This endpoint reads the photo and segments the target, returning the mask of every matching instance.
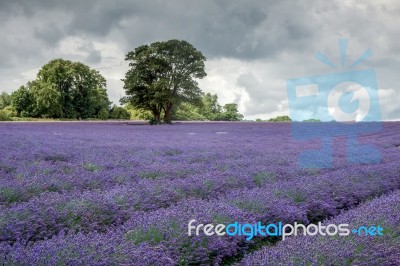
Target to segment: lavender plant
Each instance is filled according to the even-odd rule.
[[[338,216],[370,199],[400,188],[399,141],[399,123],[384,123],[381,133],[361,135],[360,142],[367,142],[381,148],[382,163],[373,165],[351,165],[346,160],[345,132],[335,140],[335,161],[332,169],[303,169],[298,167],[297,155],[306,148],[318,148],[319,141],[298,142],[292,139],[289,124],[240,123],[192,124],[153,127],[147,126],[132,126],[115,123],[41,123],[23,124],[2,123],[0,129],[0,262],[4,264],[31,265],[118,265],[122,264],[151,265],[222,264],[229,260],[237,259],[251,250],[260,239],[246,241],[243,237],[187,236],[187,224],[193,218],[200,223],[261,222],[313,223]],[[252,263],[265,261],[261,256],[256,256]],[[391,228],[398,228],[398,221],[394,221]],[[387,254],[384,246],[379,252]],[[329,253],[326,261],[331,262]]]

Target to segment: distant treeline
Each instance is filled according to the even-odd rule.
[[[292,121],[290,117],[285,115],[286,116],[277,116],[277,117],[265,120],[263,120],[258,118],[257,117],[256,122],[290,122]]]
[[[286,116],[277,116],[277,117],[265,120],[263,120],[259,118],[256,119],[256,122],[291,122],[292,120],[289,116],[285,115]],[[305,119],[307,120],[303,120],[302,122],[322,122],[318,119]]]
[[[217,94],[204,93],[197,85],[196,79],[206,76],[204,65],[205,57],[190,44],[185,41],[171,40],[164,42],[158,42],[137,47],[134,51],[128,53],[126,59],[131,67],[126,74],[124,81],[126,96],[121,99],[122,106],[113,105],[107,96],[106,80],[99,72],[82,63],[61,59],[52,60],[40,69],[35,80],[29,82],[10,94],[4,92],[0,94],[0,120],[12,120],[13,117],[26,118],[75,119],[147,119],[153,124],[158,124],[163,120],[167,124],[174,120],[191,120],[238,121],[243,119],[243,115],[239,113],[237,104],[231,103],[221,106],[218,102]]]

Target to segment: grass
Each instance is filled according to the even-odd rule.
[[[259,202],[249,199],[235,199],[232,203],[237,207],[242,210],[253,212],[261,214],[265,214],[267,211],[266,206],[263,204]]]
[[[165,174],[158,172],[142,172],[138,175],[141,177],[146,179],[150,179],[154,180],[158,178],[159,177],[163,176]]]
[[[289,198],[293,199],[294,202],[297,203],[305,202],[306,201],[306,197],[300,192],[294,191],[290,192],[288,192],[287,195]]]
[[[148,229],[149,230],[144,230],[140,228],[135,230],[131,230],[126,233],[125,236],[126,240],[130,241],[136,245],[145,242],[155,245],[160,243],[164,238],[162,233],[159,229],[154,226],[153,226]]]
[[[86,170],[91,172],[95,172],[99,170],[100,170],[101,167],[95,164],[91,163],[85,163],[81,166]]]
[[[11,203],[20,201],[23,195],[22,196],[22,192],[15,189],[13,188],[5,187],[0,189],[0,193],[2,201],[3,201],[10,204]]]
[[[274,173],[266,172],[259,172],[253,177],[254,183],[255,181],[256,186],[260,187],[264,184],[268,182],[271,182],[276,180],[276,175]]]
[[[166,150],[164,153],[164,155],[171,156],[179,155],[183,153],[181,150],[175,149],[169,149],[171,150]]]
[[[227,224],[231,222],[232,220],[229,216],[219,215],[221,214],[217,214],[213,215],[213,222],[216,224]]]

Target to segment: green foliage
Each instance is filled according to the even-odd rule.
[[[218,120],[218,116],[220,115],[222,111],[222,107],[219,105],[218,101],[218,97],[216,94],[212,95],[211,93],[207,93],[203,96],[202,101],[202,105],[199,111],[199,113],[207,119],[212,121],[214,120]]]
[[[158,178],[159,177],[163,176],[164,174],[160,172],[153,172],[143,171],[145,172],[141,172],[140,171],[139,176],[146,179],[152,179],[154,180]]]
[[[199,103],[201,99],[201,91],[195,79],[206,77],[204,62],[206,58],[188,42],[176,40],[171,40],[163,42],[155,42],[149,45],[143,45],[128,53],[126,58],[131,68],[126,74],[124,81],[124,87],[127,97],[121,100],[122,103],[131,103],[134,108],[139,109],[144,109],[152,112],[153,119],[156,123],[161,120],[161,114],[164,114],[163,119],[165,123],[170,123],[173,108],[184,102],[195,104]]]
[[[26,117],[27,117],[31,116],[34,102],[32,93],[31,92],[27,87],[23,86],[21,86],[18,90],[13,92],[11,96],[11,103],[16,112],[17,116]]]
[[[225,104],[223,108],[222,107],[223,111],[220,116],[217,120],[228,121],[239,121],[243,120],[243,115],[239,113],[238,109],[238,105],[234,103],[227,103],[229,104]]]
[[[303,122],[322,122],[318,119],[306,119],[308,120],[303,120]]]
[[[305,197],[301,192],[297,191],[292,191],[287,193],[287,197],[292,198],[294,202],[299,203],[303,202],[307,199]]]
[[[158,119],[153,117],[151,117],[149,121],[149,124],[152,125],[160,125],[161,123],[162,122]]]
[[[109,112],[106,108],[102,107],[104,108],[101,108],[97,115],[97,118],[103,120],[107,120],[109,117]]]
[[[218,224],[227,224],[231,222],[232,220],[229,216],[223,215],[217,213],[213,215],[213,220],[212,218],[213,223]]]
[[[60,94],[60,103],[62,107],[62,113],[64,118],[84,118],[95,117],[97,112],[103,107],[108,109],[109,105],[108,97],[106,97],[105,86],[106,88],[106,80],[98,71],[91,69],[87,66],[79,62],[74,62],[67,60],[59,59],[55,59],[42,67],[37,76],[37,80],[47,83],[56,88]]]
[[[253,177],[254,183],[255,181],[256,186],[260,187],[264,185],[264,184],[268,182],[275,181],[276,175],[274,173],[266,172],[259,172]]]
[[[269,119],[268,122],[289,122],[291,121],[290,117],[285,115],[286,116],[278,116],[274,118]]]
[[[7,94],[9,93],[3,92],[0,95],[0,109],[3,109],[11,105],[11,95]]]
[[[22,192],[14,188],[6,187],[4,187],[0,189],[0,198],[2,202],[13,203],[13,202],[17,202],[21,199],[23,195]]]
[[[58,211],[64,213],[63,222],[67,228],[70,228],[76,231],[84,229],[85,225],[88,221],[86,220],[96,221],[96,224],[100,226],[110,226],[113,222],[113,217],[114,213],[109,209],[105,206],[100,205],[95,202],[89,200],[81,199],[75,199],[70,201],[60,203],[54,207],[58,210]]]
[[[110,117],[108,118],[115,119],[130,119],[130,113],[123,107],[119,107],[115,105],[111,108],[110,115]]]
[[[0,121],[12,121],[12,119],[10,115],[4,110],[0,110]]]
[[[153,117],[151,111],[143,109],[138,109],[134,108],[131,104],[127,104],[124,106],[128,113],[129,113],[131,121],[132,120],[151,120]]]
[[[81,119],[98,117],[100,111],[104,113],[104,109],[109,110],[110,102],[107,95],[106,88],[106,81],[104,77],[100,75],[98,71],[91,69],[87,66],[79,62],[74,62],[67,60],[59,59],[55,59],[43,66],[39,71],[35,80],[20,88],[11,95],[11,104],[17,116],[22,117],[61,118],[75,119],[77,118]]]
[[[209,120],[205,116],[201,114],[201,110],[199,110],[199,108],[188,103],[183,103],[174,111],[173,118],[176,120],[181,120],[198,121],[202,121]]]
[[[7,107],[3,109],[3,110],[7,116],[12,117],[16,117],[17,115],[17,114],[13,106],[11,106],[11,105]]]
[[[91,172],[95,172],[99,170],[100,170],[100,166],[97,165],[92,163],[85,163],[81,166],[86,170]]]
[[[33,97],[32,98],[32,111],[31,115],[34,117],[57,118],[62,117],[61,93],[55,88],[50,84],[45,82],[39,81],[34,81],[28,84],[29,88]]]
[[[126,58],[131,68],[126,74],[124,81],[124,87],[127,96],[121,100],[125,107],[119,107],[115,105],[110,109],[110,102],[107,95],[105,78],[98,72],[81,63],[60,59],[52,60],[41,68],[36,79],[21,87],[10,95],[4,92],[0,96],[0,110],[5,108],[1,115],[1,120],[18,119],[50,118],[67,119],[85,119],[89,118],[108,119],[119,119],[150,120],[150,124],[160,124],[162,117],[165,123],[170,123],[172,118],[182,120],[238,121],[244,118],[238,111],[237,104],[229,103],[222,107],[218,103],[218,98],[216,94],[202,93],[195,79],[206,76],[204,64],[206,58],[187,41],[171,40],[137,47],[134,51],[128,53]]]
[[[243,119],[243,115],[238,112],[237,104],[231,103],[224,105],[224,107],[221,107],[218,102],[218,96],[215,94],[205,93],[207,94],[203,94],[202,101],[201,105],[196,106],[192,104],[188,103],[184,103],[180,105],[176,110],[174,114],[174,119],[179,120],[194,120],[203,121],[207,120],[212,121],[239,121]]]
[[[148,229],[144,230],[140,228],[133,230],[128,231],[125,235],[126,240],[133,242],[136,245],[144,242],[149,243],[153,245],[158,244],[164,239],[164,237],[161,231],[157,227],[153,226]]]
[[[106,88],[98,87],[92,92],[90,96],[91,110],[92,113],[98,116],[101,110],[104,114],[104,109],[108,111],[111,103],[108,97]]]
[[[240,209],[243,210],[257,213],[261,214],[265,214],[268,210],[266,205],[256,200],[252,199],[246,199],[242,198],[244,199],[236,199],[231,202]]]

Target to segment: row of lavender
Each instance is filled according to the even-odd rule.
[[[194,195],[204,189],[200,181],[223,177],[232,184],[227,189],[236,186],[255,186],[254,182],[247,177],[265,171],[284,178],[295,177],[300,173],[287,166],[296,163],[293,156],[288,158],[285,152],[278,150],[268,151],[280,141],[277,133],[282,132],[280,128],[263,128],[250,126],[248,132],[236,132],[236,127],[219,125],[215,127],[201,125],[191,126],[175,126],[171,128],[164,127],[153,130],[145,126],[137,127],[114,125],[92,125],[86,130],[83,125],[55,125],[9,126],[4,128],[0,145],[0,189],[3,193],[0,199],[0,205],[6,205],[26,201],[44,192],[79,191],[98,189],[102,190],[121,185],[131,185],[143,187],[154,187],[158,184],[171,184],[171,189]],[[287,149],[290,149],[289,134],[283,130]],[[240,133],[248,134],[244,140]],[[216,134],[225,132],[229,130],[229,134]],[[214,186],[223,188],[224,184]],[[196,184],[191,187],[187,184]]]
[[[334,176],[327,174],[316,176],[303,177],[290,181],[271,181],[270,175],[257,175],[257,180],[261,180],[260,186],[249,188],[244,186],[239,189],[232,189],[214,198],[212,183],[203,180],[204,191],[197,190],[197,195],[205,202],[217,202],[224,203],[250,213],[257,219],[270,220],[283,219],[289,221],[301,220],[315,222],[325,217],[335,215],[341,210],[354,206],[370,197],[376,196],[400,187],[399,171],[400,167],[396,162],[379,167],[365,167],[362,172],[359,168],[350,170],[336,171]],[[141,184],[137,186],[123,185],[105,191],[93,190],[89,191],[64,193],[46,192],[25,202],[11,205],[0,210],[0,240],[12,242],[19,240],[34,241],[50,237],[63,229],[81,230],[85,232],[94,231],[106,231],[109,226],[115,226],[123,223],[139,213],[145,213],[163,208],[191,199],[196,199],[196,196],[186,197],[167,185],[155,187]]]
[[[322,224],[348,224],[354,228],[362,226],[368,227],[373,226],[383,228],[382,235],[365,235],[365,230],[360,236],[357,234],[351,234],[347,236],[333,236],[329,237],[313,236],[303,236],[291,237],[273,247],[264,248],[257,252],[248,255],[237,265],[400,265],[400,191],[398,190],[390,194],[382,196],[356,208],[339,215],[333,219],[327,220]]]
[[[91,232],[87,234],[69,235],[62,233],[50,240],[40,241],[26,247],[21,242],[11,246],[4,243],[0,246],[5,257],[3,263],[26,263],[33,260],[36,264],[51,263],[51,258],[61,264],[73,264],[75,259],[83,264],[94,264],[127,263],[131,261],[139,263],[146,257],[149,263],[162,264],[168,263],[175,264],[179,262],[197,262],[208,263],[213,253],[219,253],[213,258],[213,262],[220,262],[223,257],[235,255],[246,246],[243,238],[213,237],[202,236],[189,238],[186,234],[186,226],[189,219],[196,219],[200,222],[227,223],[232,221],[253,222],[257,220],[255,215],[218,201],[208,202],[200,200],[189,200],[168,208],[146,213],[137,213],[123,225],[104,234]],[[385,233],[392,231],[398,235],[399,222],[396,216],[399,212],[399,197],[397,192],[385,206],[379,205],[360,208],[360,211],[351,211],[342,218],[329,221],[329,223],[349,222],[353,225],[368,225],[367,223],[378,223],[385,228]],[[286,218],[285,222],[293,222],[293,220],[306,222],[304,217],[295,217],[300,215],[299,210],[290,205],[286,206],[281,205],[273,211],[274,204],[282,204],[282,202],[269,202],[270,198],[266,198],[265,203],[271,204],[269,209],[274,213]],[[379,256],[390,254],[394,259],[392,248],[397,246],[390,241],[397,241],[394,235],[386,235],[387,245],[380,245]],[[320,260],[323,254],[332,259],[338,254],[331,255],[321,248],[318,258]],[[354,213],[358,213],[362,216],[357,220],[353,219]],[[327,248],[338,239],[326,243]],[[287,255],[285,246],[279,250]],[[319,244],[314,244],[314,251],[319,249]],[[288,214],[294,215],[292,221],[288,219]],[[275,258],[279,261],[281,254],[277,254]],[[256,256],[249,265],[258,260]],[[386,221],[387,217],[394,220]],[[359,253],[360,259],[364,253]],[[309,259],[316,259],[311,255]],[[54,257],[50,254],[59,254]],[[303,252],[301,248],[297,252]],[[312,253],[312,249],[306,257]]]
[[[73,173],[65,176],[76,179],[78,186],[70,191],[40,192],[37,197],[26,198],[24,202],[5,202],[0,214],[2,248],[4,260],[18,262],[20,252],[40,263],[48,258],[49,250],[65,248],[56,259],[73,264],[75,259],[103,263],[129,261],[143,257],[157,260],[161,263],[194,262],[220,262],[223,257],[236,255],[245,251],[248,243],[241,238],[195,237],[190,239],[186,234],[187,222],[195,217],[199,222],[262,221],[308,222],[337,214],[339,210],[353,206],[371,196],[378,195],[399,187],[399,168],[396,164],[396,143],[390,143],[395,132],[388,135],[385,145],[387,156],[381,165],[339,169],[331,171],[314,172],[294,171],[287,166],[295,163],[293,156],[287,159],[274,141],[288,130],[281,125],[271,128],[239,125],[202,126],[175,128],[181,136],[167,128],[159,128],[161,132],[151,133],[151,148],[135,147],[144,156],[140,158],[121,153],[129,151],[133,144],[122,142],[127,135],[109,135],[106,144],[94,143],[82,151],[75,138],[69,137],[76,151],[70,150],[66,154],[86,158],[77,161],[86,162],[88,157],[97,155],[106,147],[112,157],[103,154],[107,159],[86,165],[91,176],[97,176],[98,188],[79,187],[80,181]],[[122,179],[121,184],[115,182],[113,171],[126,156],[136,163],[134,170],[145,166],[151,170],[145,173],[162,172],[164,176],[157,176],[151,180],[141,171],[128,180]],[[45,134],[39,129],[37,138],[31,141],[31,147],[42,149],[49,147],[61,154],[55,142],[47,146],[39,140]],[[260,140],[264,138],[268,135],[269,151],[260,151]],[[228,130],[233,133],[223,138],[210,130]],[[286,154],[296,154],[296,147],[292,144],[287,146]],[[104,248],[103,256],[93,258],[96,248]],[[82,134],[86,142],[95,141],[96,136]],[[192,139],[185,141],[186,149],[182,148],[182,135]],[[64,231],[87,233],[64,236]],[[226,141],[235,141],[238,145],[227,147]],[[42,155],[60,158],[46,150]],[[169,147],[159,137],[169,137]],[[96,127],[104,133],[109,132],[101,127]],[[144,132],[148,132],[144,129],[139,129],[139,136]],[[102,243],[101,239],[108,240],[111,244]],[[198,135],[186,134],[197,130]],[[156,152],[159,156],[145,156]],[[183,170],[184,175],[173,175]],[[120,172],[126,175],[126,169],[122,168]],[[51,240],[41,240],[59,235]],[[31,158],[22,161],[25,165]],[[176,168],[168,173],[171,166]],[[93,149],[93,153],[84,152]],[[251,133],[243,136],[242,132]],[[83,167],[79,163],[76,168]],[[31,240],[36,244],[28,244]]]
[[[260,184],[256,174],[268,174],[279,180],[292,180],[302,176],[323,173],[328,171],[302,171],[297,168],[297,156],[302,150],[319,146],[318,140],[304,143],[292,141],[289,125],[211,125],[176,126],[172,128],[162,128],[152,132],[147,126],[132,129],[132,126],[110,125],[92,125],[85,129],[87,125],[75,124],[66,126],[62,124],[20,125],[12,125],[2,124],[0,151],[0,206],[26,201],[45,192],[80,191],[97,189],[106,190],[119,185],[130,185],[146,187],[157,187],[157,184],[171,184],[171,189],[178,191],[185,195],[193,196],[213,187],[212,194],[218,193],[225,188],[229,190],[245,186],[251,188]],[[392,161],[398,154],[399,141],[396,142],[396,134],[397,124],[386,124],[381,134],[372,137],[367,136],[368,142],[373,143],[384,150],[384,163]],[[346,161],[344,145],[337,145],[335,167],[331,170],[353,168]],[[202,180],[209,180],[206,187]],[[339,138],[338,144],[343,144]],[[219,183],[214,186],[209,183]]]
[[[317,237],[307,236],[291,237],[273,247],[266,247],[259,251],[244,258],[240,265],[383,265],[399,265],[400,237],[399,231],[400,217],[400,191],[380,197],[325,222],[322,224],[332,224],[349,223],[352,227],[378,225],[384,228],[382,236],[361,236],[352,235],[341,237]],[[212,207],[217,209],[205,211],[203,213],[193,212],[194,206],[200,202],[192,202],[180,205],[181,215],[184,207],[184,217],[175,216],[179,211],[175,209],[154,214],[147,219],[157,219],[162,218],[158,225],[152,229],[153,234],[143,235],[143,239],[132,233],[125,234],[123,230],[117,230],[103,234],[96,233],[69,235],[60,234],[50,240],[38,242],[34,245],[26,247],[19,244],[12,246],[0,245],[1,254],[10,254],[7,256],[3,256],[1,261],[3,265],[17,264],[22,265],[100,265],[123,264],[146,265],[171,265],[179,263],[173,256],[174,251],[167,247],[162,245],[155,246],[145,242],[137,245],[140,240],[149,240],[156,235],[156,231],[166,229],[168,235],[180,234],[171,230],[178,223],[191,215],[200,215],[209,220],[214,212],[229,211],[220,205],[206,206],[200,203],[202,207]],[[175,240],[181,247],[181,251],[198,253],[200,245],[208,248],[202,238],[194,238],[185,243]],[[219,237],[212,242],[219,245],[219,252],[228,252],[237,248],[240,239],[231,239],[230,245],[223,241],[218,242]],[[183,265],[188,258],[183,256],[180,261]],[[163,224],[166,218],[170,219],[170,225]],[[140,218],[138,223],[143,222]]]

